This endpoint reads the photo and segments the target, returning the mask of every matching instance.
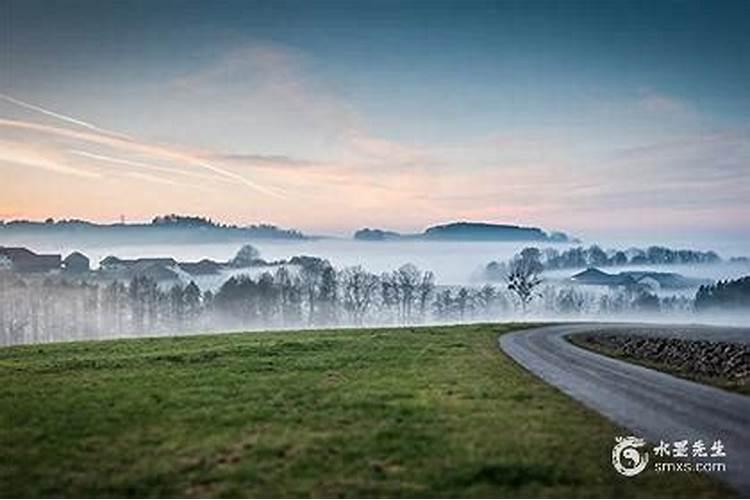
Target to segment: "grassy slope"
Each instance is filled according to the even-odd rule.
[[[581,496],[725,496],[728,492],[707,477],[686,474],[668,478],[650,472],[629,480],[615,474],[609,460],[616,427],[525,372],[496,349],[496,334],[509,327],[485,325],[437,328],[221,335],[19,347],[0,350],[0,495],[5,496],[232,496]]]
[[[667,373],[678,377],[730,391],[737,392],[741,394],[750,395],[750,385],[747,381],[742,379],[738,380],[725,377],[712,377],[699,375],[664,362],[658,362],[638,357],[627,355],[618,349],[610,348],[597,343],[590,342],[587,334],[575,334],[567,337],[570,342],[577,346],[594,352],[642,366]]]

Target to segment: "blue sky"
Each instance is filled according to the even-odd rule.
[[[205,211],[210,215],[240,222],[260,219],[316,230],[345,231],[363,224],[411,229],[454,218],[525,222],[578,231],[655,232],[746,231],[750,148],[750,3],[669,1],[379,2],[187,2],[45,2],[0,0],[0,94],[93,125],[106,133],[123,134],[140,145],[114,143],[59,131],[81,129],[80,125],[9,100],[0,101],[0,117],[9,120],[0,167],[13,176],[0,216],[52,214],[107,219],[128,210],[135,218],[172,210]],[[50,176],[60,177],[63,194],[39,184]],[[607,222],[592,220],[591,212],[607,210]],[[196,175],[223,177],[191,184]],[[17,122],[47,125],[55,130],[30,128]],[[97,191],[86,203],[79,195]],[[343,213],[334,199],[352,208]]]

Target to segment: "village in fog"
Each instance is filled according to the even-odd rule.
[[[258,247],[305,250],[275,235],[254,238],[254,244],[222,243],[222,251],[235,254],[223,260],[206,257],[195,260],[182,259],[201,248],[200,242],[141,247],[150,254],[164,247],[178,254],[149,256],[109,255],[92,262],[85,249],[62,254],[37,252],[24,246],[0,246],[0,340],[4,345],[131,336],[311,327],[412,325],[521,320],[589,319],[732,323],[740,320],[740,308],[747,304],[747,291],[750,262],[743,256],[722,257],[716,252],[651,246],[646,248],[608,249],[573,241],[507,239],[463,234],[478,227],[464,222],[460,227],[461,235],[415,242],[326,238],[320,255],[297,254],[268,260]],[[432,250],[437,257],[446,245],[462,245],[467,258],[447,274],[439,258],[423,260]],[[195,232],[195,218],[173,216],[172,225]],[[356,244],[359,261],[347,261],[336,248]],[[423,258],[416,264],[406,260],[415,244]],[[499,259],[481,260],[494,250]],[[295,241],[312,240],[298,232]],[[383,252],[394,254],[393,260],[383,259]],[[476,247],[482,249],[477,255],[467,250]],[[510,226],[488,225],[505,231]],[[60,237],[52,231],[48,238]],[[376,266],[367,265],[371,257]],[[456,268],[463,272],[457,279]]]

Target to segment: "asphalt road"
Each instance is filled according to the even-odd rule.
[[[570,344],[564,337],[573,333],[625,330],[629,333],[750,342],[750,331],[744,329],[632,325],[572,324],[538,328],[502,335],[499,339],[500,348],[518,363],[547,382],[638,436],[654,443],[688,440],[692,444],[696,440],[704,440],[709,448],[715,440],[722,440],[727,457],[703,460],[725,462],[727,471],[716,473],[716,477],[728,483],[743,495],[750,495],[750,397],[696,383],[588,351]],[[679,480],[679,475],[686,472],[663,472],[666,480]],[[650,463],[675,460],[671,458],[657,458],[649,447]]]

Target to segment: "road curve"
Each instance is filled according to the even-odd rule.
[[[654,443],[701,439],[710,445],[719,438],[725,446],[726,457],[706,460],[726,462],[726,471],[716,473],[716,477],[726,482],[743,495],[750,495],[750,397],[685,380],[650,369],[594,353],[571,344],[563,337],[574,333],[612,331],[627,328],[628,332],[637,334],[639,329],[648,330],[650,334],[669,335],[671,329],[677,337],[686,329],[666,326],[579,324],[570,324],[537,328],[501,335],[499,339],[500,348],[523,367],[587,406],[597,411],[617,424]],[[737,328],[711,332],[710,338],[734,338],[738,336]],[[678,479],[680,472],[669,472],[665,479]],[[651,461],[666,461],[671,459],[657,459],[651,451]],[[689,336],[696,338],[697,328],[693,327]]]

